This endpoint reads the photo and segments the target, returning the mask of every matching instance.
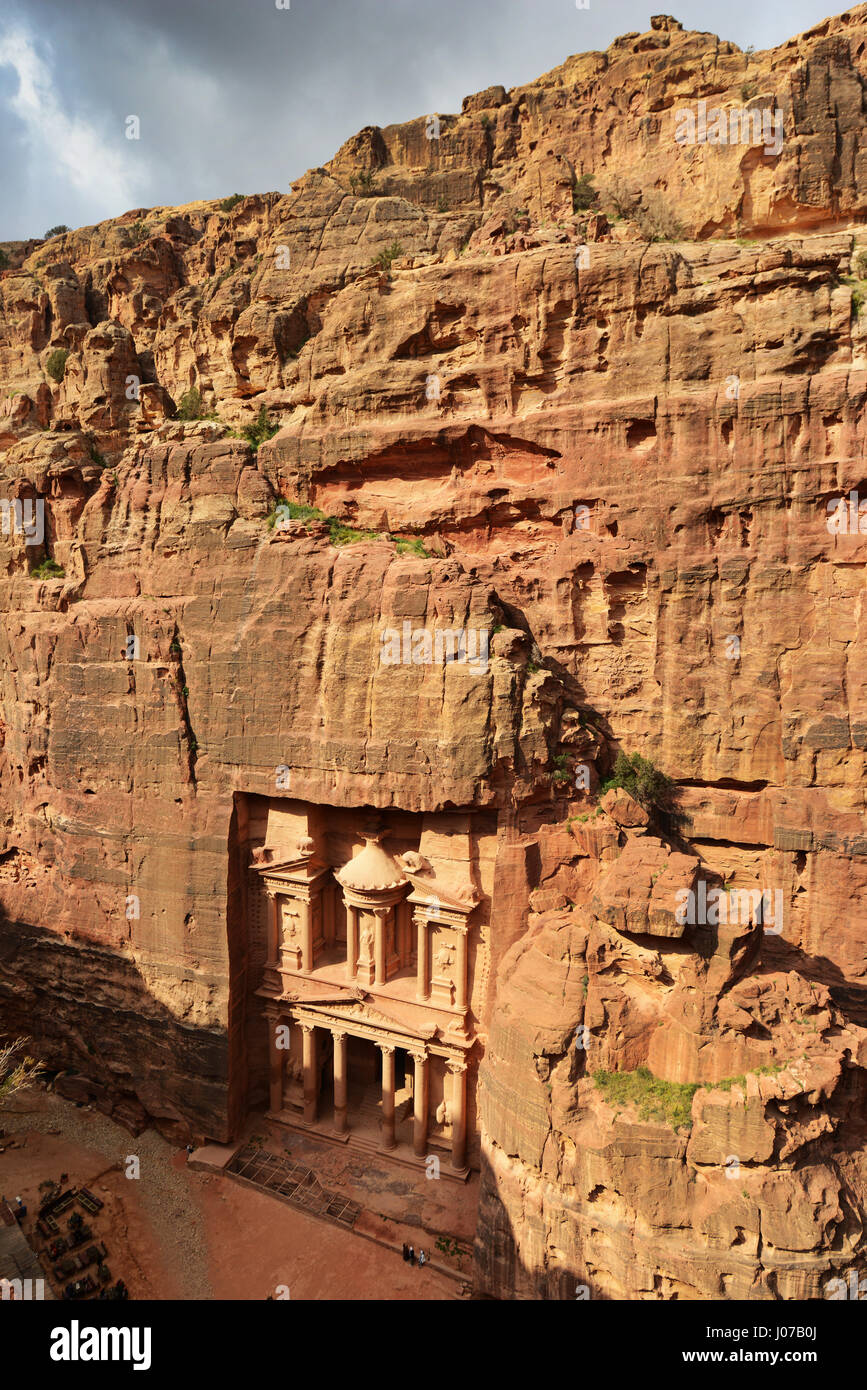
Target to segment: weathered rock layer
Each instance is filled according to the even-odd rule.
[[[828,1276],[863,1259],[867,836],[864,821],[867,686],[864,534],[828,527],[829,505],[867,487],[863,442],[867,373],[863,320],[867,11],[862,5],[773,51],[752,55],[662,17],[601,53],[576,56],[528,87],[467,97],[462,114],[363,131],[286,193],[146,210],[9,252],[0,280],[0,441],[2,664],[0,695],[0,1028],[29,1033],[51,1064],[75,1069],[164,1123],[223,1138],[237,1132],[252,1094],[242,857],[237,824],[243,797],[287,794],[308,803],[420,813],[459,808],[497,818],[482,1028],[483,1189],[478,1242],[479,1288],[496,1296],[615,1297],[818,1297]],[[676,142],[677,110],[698,104],[780,111],[783,146]],[[689,1129],[614,1103],[598,1076],[645,1068],[667,1085],[696,1085]],[[673,817],[596,793],[619,748],[649,758],[677,784]],[[384,631],[484,633],[485,662],[383,663]],[[678,892],[770,892],[779,920],[679,922]],[[639,212],[572,208],[581,175],[628,184]],[[664,198],[681,226],[676,240],[646,240],[651,195]]]

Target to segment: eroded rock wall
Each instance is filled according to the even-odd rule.
[[[803,1296],[859,1250],[866,950],[864,536],[828,530],[828,502],[867,486],[863,444],[867,354],[853,283],[864,271],[862,144],[867,11],[862,5],[771,52],[752,56],[662,17],[599,54],[578,55],[529,86],[468,97],[460,114],[364,131],[285,193],[132,212],[43,244],[11,246],[0,289],[0,497],[44,506],[44,534],[2,533],[0,1001],[3,1028],[31,1033],[49,1062],[86,1071],[162,1120],[226,1138],[242,1118],[247,1087],[238,984],[245,957],[226,929],[242,898],[233,826],[240,795],[274,797],[276,768],[289,769],[289,794],[318,805],[425,811],[484,808],[497,814],[481,1100],[488,1163],[479,1226],[480,1287],[502,1296],[571,1296],[577,1279],[607,1297]],[[607,1110],[591,1074],[646,1066],[673,1085],[752,1075],[744,1091],[699,1091],[689,1133]],[[670,892],[700,871],[707,881],[782,893],[782,931],[677,932]],[[595,804],[617,748],[647,755],[677,783],[678,824],[629,825]],[[782,111],[783,148],[676,143],[677,109],[702,102]],[[572,210],[573,184],[584,173],[663,194],[682,225],[679,240],[648,242],[636,220]],[[383,632],[484,632],[485,663],[383,663]],[[721,1149],[730,1138],[749,1174],[731,1182]],[[264,412],[278,432],[252,449],[245,436]],[[315,511],[275,525],[279,498]],[[592,1037],[580,1058],[570,1040],[579,1026]]]

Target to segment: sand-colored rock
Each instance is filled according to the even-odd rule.
[[[0,500],[44,504],[44,536],[0,533],[0,788],[0,1024],[33,1036],[42,1054],[180,1133],[228,1139],[258,1097],[255,926],[245,918],[241,843],[261,799],[407,816],[454,815],[485,829],[442,858],[445,881],[487,883],[476,1006],[485,1170],[479,1237],[480,1287],[499,1296],[573,1296],[576,1279],[618,1298],[816,1297],[826,1273],[860,1258],[862,1140],[854,1117],[863,1101],[867,902],[864,536],[828,531],[828,503],[862,486],[867,337],[852,297],[865,241],[862,85],[867,73],[867,8],[861,6],[756,56],[662,17],[599,53],[577,55],[528,86],[477,93],[459,113],[364,130],[286,191],[249,196],[225,213],[215,201],[140,210],[42,243],[13,245],[0,280]],[[742,1115],[733,1090],[696,1097],[693,1136],[608,1111],[591,1075],[643,1066],[671,1085],[754,1078]],[[781,108],[783,149],[676,143],[677,110],[699,103]],[[681,240],[647,241],[639,220],[603,208],[572,212],[573,184],[582,173],[658,192],[682,222]],[[597,795],[619,749],[647,756],[675,782],[675,813],[647,815],[620,792]],[[680,921],[677,902],[699,886],[781,898],[782,920]],[[383,662],[384,634],[473,633],[477,662]],[[745,1148],[743,1185],[726,1177],[727,1137]],[[277,431],[253,450],[244,435],[264,413]],[[316,510],[276,525],[278,499]],[[807,1053],[806,1090],[783,1080]]]

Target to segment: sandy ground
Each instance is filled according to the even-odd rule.
[[[77,1106],[52,1094],[35,1091],[19,1097],[0,1116],[5,1138],[0,1138],[0,1193],[11,1199],[21,1194],[29,1209],[23,1228],[37,1251],[43,1246],[34,1229],[40,1182],[68,1173],[68,1186],[88,1186],[106,1205],[90,1222],[95,1239],[106,1243],[112,1279],[124,1278],[134,1299],[264,1299],[269,1296],[296,1299],[365,1300],[452,1300],[459,1285],[439,1271],[406,1265],[399,1254],[228,1179],[188,1168],[184,1150],[175,1150],[152,1129],[135,1138],[95,1110]],[[419,1245],[420,1198],[411,1203],[396,1190],[385,1194],[384,1206],[409,1216],[405,1238]],[[125,1177],[130,1155],[139,1159],[140,1178]],[[309,1145],[298,1160],[316,1159]],[[322,1180],[330,1184],[332,1175],[323,1172]],[[355,1200],[368,1200],[362,1191]]]

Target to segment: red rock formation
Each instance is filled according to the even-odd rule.
[[[609,1297],[802,1297],[862,1254],[865,932],[864,760],[867,737],[862,534],[828,530],[828,503],[867,486],[863,456],[867,358],[853,281],[865,276],[862,82],[867,74],[867,9],[863,6],[754,58],[664,17],[521,88],[468,97],[460,114],[363,131],[287,193],[147,210],[11,251],[0,281],[0,499],[44,502],[44,535],[2,534],[0,1025],[34,1035],[44,1055],[165,1122],[225,1139],[258,1096],[263,1059],[249,999],[258,982],[247,922],[251,798],[426,815],[458,808],[487,818],[486,916],[471,997],[481,1031],[484,1187],[479,1232],[480,1287],[501,1296],[573,1295],[576,1280]],[[592,1075],[645,1067],[667,1084],[697,1084],[690,1131],[614,1110]],[[784,144],[677,144],[678,110],[781,110]],[[677,815],[648,817],[621,793],[596,797],[618,747],[648,757],[676,783]],[[783,924],[681,922],[678,895],[699,887],[781,893]],[[381,641],[404,628],[484,633],[485,663],[384,664]],[[596,178],[603,204],[573,213],[573,188],[583,174]],[[680,240],[646,240],[668,215],[681,222]],[[274,525],[280,497],[297,505]],[[730,1182],[730,1153],[746,1176]]]

